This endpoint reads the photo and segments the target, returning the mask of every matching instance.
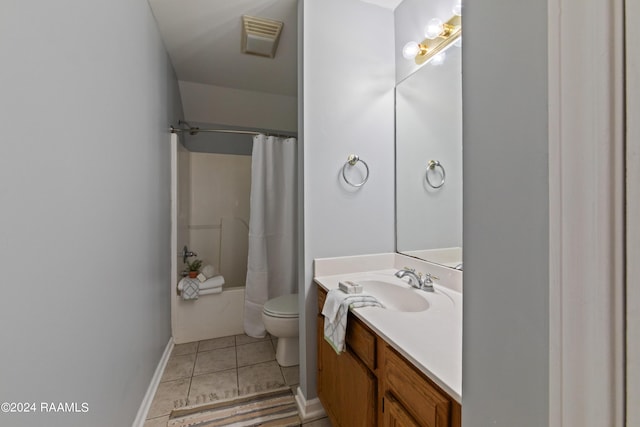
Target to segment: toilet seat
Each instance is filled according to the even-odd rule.
[[[298,305],[298,294],[287,294],[267,301],[264,305],[263,311],[265,315],[281,318],[295,318],[299,316]]]

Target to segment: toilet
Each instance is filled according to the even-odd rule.
[[[265,328],[269,334],[278,338],[276,352],[276,359],[280,366],[286,367],[299,364],[299,325],[298,294],[287,294],[267,301],[264,305],[262,317]]]

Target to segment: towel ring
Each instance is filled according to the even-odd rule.
[[[366,162],[359,158],[359,156],[354,154],[350,154],[342,169],[342,175],[345,182],[353,187],[357,188],[362,186],[366,183],[369,178],[369,168]],[[358,183],[353,183],[347,178],[346,174],[346,170],[348,166],[355,166],[359,161],[364,165],[366,170],[366,174],[362,182]]]
[[[435,189],[437,189],[443,186],[445,182],[446,177],[446,173],[444,168],[440,162],[436,160],[430,160],[427,165],[427,169],[425,175],[426,181],[429,186]],[[432,183],[429,177],[429,170],[435,170],[437,166],[440,170],[441,176],[441,183],[437,184]]]

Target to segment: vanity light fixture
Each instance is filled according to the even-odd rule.
[[[435,56],[442,52],[461,37],[462,32],[461,19],[460,15],[455,14],[444,24],[440,19],[436,18],[431,19],[425,28],[425,37],[427,38],[420,43],[413,41],[408,42],[403,48],[402,54],[407,59],[414,59],[416,64],[422,64],[428,61]],[[461,7],[457,9],[454,5],[454,11],[461,12]]]

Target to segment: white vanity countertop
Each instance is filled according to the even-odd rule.
[[[461,404],[462,360],[462,293],[445,286],[435,285],[436,292],[432,294],[403,284],[394,274],[398,267],[377,270],[318,276],[313,279],[327,291],[338,288],[338,281],[350,280],[354,281],[373,280],[390,282],[396,285],[403,286],[416,292],[417,299],[423,297],[433,302],[428,310],[417,312],[403,312],[371,307],[352,309],[352,312],[407,359],[457,401]]]

